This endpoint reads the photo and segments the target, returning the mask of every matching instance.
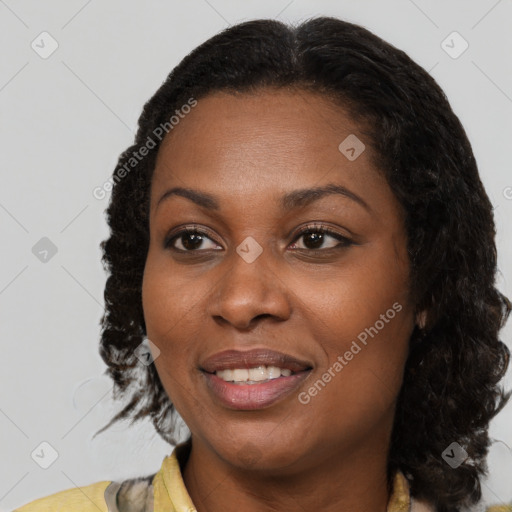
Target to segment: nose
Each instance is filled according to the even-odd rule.
[[[227,263],[227,270],[212,293],[209,302],[210,314],[218,323],[229,324],[240,330],[248,330],[264,318],[270,318],[276,321],[283,321],[290,317],[291,307],[284,277],[280,275],[275,265],[271,265],[271,256],[267,256],[264,251],[256,260],[249,263],[233,250],[233,255]]]

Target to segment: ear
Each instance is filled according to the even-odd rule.
[[[421,330],[423,330],[425,328],[427,319],[427,311],[425,310],[423,310],[417,314],[416,317],[416,323]]]

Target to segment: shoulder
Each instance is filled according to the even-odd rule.
[[[121,482],[103,481],[84,487],[70,489],[30,502],[12,512],[134,512],[148,512],[153,510],[153,488],[152,481],[155,475],[130,479]]]
[[[411,501],[411,505],[410,512],[436,512],[437,509],[435,508],[434,504],[425,501],[419,500],[413,498]],[[480,510],[483,512],[512,512],[512,503],[508,504],[488,505],[484,508],[476,508],[470,510]]]
[[[422,501],[412,499],[412,506],[409,512],[435,512],[437,510],[433,504]],[[512,512],[512,502],[511,504],[493,505],[488,505],[485,509],[479,508],[477,509],[485,512]]]
[[[105,499],[105,491],[111,483],[110,481],[102,481],[83,487],[68,489],[49,496],[38,499],[20,507],[12,512],[105,512],[109,512]]]

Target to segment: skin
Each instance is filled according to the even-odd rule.
[[[355,511],[385,511],[389,499],[386,476],[386,464],[394,412],[415,319],[409,296],[409,269],[403,211],[383,175],[375,168],[370,141],[344,110],[319,94],[302,91],[264,89],[257,93],[237,95],[217,92],[199,100],[197,106],[170,132],[159,151],[151,188],[150,211],[150,243],[143,280],[143,306],[148,338],[162,351],[155,362],[163,386],[192,433],[192,451],[184,472],[184,482],[199,512],[291,510]],[[296,391],[268,407],[253,411],[232,410],[214,400],[198,367],[205,358],[227,349],[247,350],[267,347],[313,363],[311,375]],[[348,350],[359,334],[378,320],[396,302],[403,307],[307,405],[297,399]],[[361,198],[369,208],[343,195],[331,194],[292,210],[282,210],[280,197],[294,190],[330,184],[342,185]],[[176,194],[157,204],[162,195],[172,187],[187,187],[214,195],[221,209],[212,211]],[[297,232],[313,223],[321,223],[354,243],[344,245],[327,233],[318,243]],[[364,152],[352,162],[337,147],[351,133],[367,144]],[[208,231],[196,250],[185,233],[165,248],[166,237],[187,226]],[[235,250],[250,235],[264,250],[254,262],[248,264]],[[171,250],[177,246],[188,254]]]

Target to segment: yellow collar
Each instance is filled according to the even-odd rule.
[[[155,476],[153,480],[154,494],[154,508],[155,512],[167,511],[172,512],[195,512],[196,510],[185,486],[181,472],[179,460],[185,458],[190,447],[189,443],[184,443],[177,446],[172,453],[164,459],[160,470]],[[392,493],[387,508],[387,512],[411,512],[411,504],[408,481],[402,473],[399,471],[395,474]]]

